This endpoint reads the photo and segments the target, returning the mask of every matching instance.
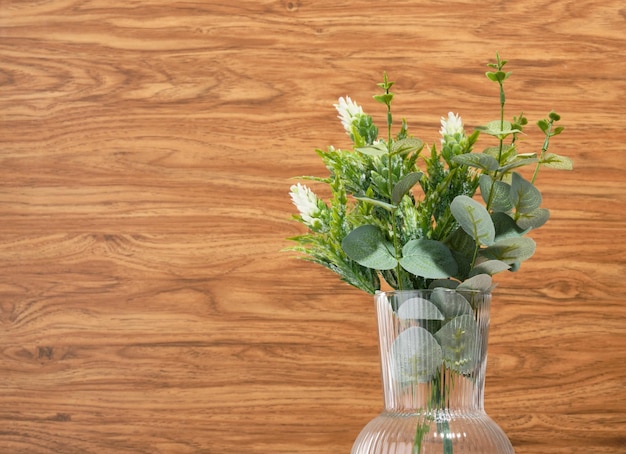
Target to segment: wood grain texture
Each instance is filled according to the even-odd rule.
[[[323,172],[313,148],[347,144],[331,105],[340,96],[351,95],[381,122],[383,114],[370,98],[384,70],[396,81],[397,113],[406,117],[413,131],[429,142],[436,141],[440,115],[459,111],[469,127],[486,122],[497,114],[497,92],[484,78],[485,65],[499,50],[515,73],[509,84],[508,112],[538,119],[553,108],[560,113],[567,133],[554,142],[555,150],[575,159],[575,172],[540,175],[545,205],[553,210],[551,222],[534,236],[539,252],[519,273],[502,276],[494,299],[486,400],[487,411],[506,431],[519,454],[626,453],[626,214],[626,126],[626,6],[619,0],[437,1],[363,1],[291,0],[175,2],[158,0],[0,0],[0,451],[4,453],[346,453],[363,425],[381,410],[381,397],[373,305],[367,296],[340,283],[335,277],[282,251],[286,238],[301,231],[292,221],[288,190],[291,176]]]

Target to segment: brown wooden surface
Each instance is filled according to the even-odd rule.
[[[626,453],[626,283],[626,177],[626,6],[619,0],[439,1],[316,1],[0,0],[0,453],[347,453],[360,428],[380,410],[381,400],[374,315],[370,297],[340,283],[335,276],[279,250],[289,245],[283,238],[303,231],[290,220],[289,176],[323,172],[313,148],[348,145],[332,106],[338,96],[351,95],[382,123],[382,110],[370,99],[384,69],[395,82],[397,118],[406,116],[414,132],[431,143],[437,139],[439,117],[453,109],[471,126],[497,118],[497,91],[482,75],[497,50],[510,61],[509,114],[523,110],[533,121],[555,108],[567,133],[554,142],[554,150],[575,158],[576,171],[544,173],[539,180],[553,219],[534,235],[540,249],[518,274],[501,275],[493,306],[486,407],[511,438],[518,454]],[[537,145],[540,136],[531,134],[526,142]]]

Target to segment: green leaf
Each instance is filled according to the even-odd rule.
[[[483,173],[479,178],[479,185],[482,198],[487,204],[491,197],[491,209],[497,212],[507,212],[513,209],[513,205],[510,199],[510,185],[502,181],[496,181],[494,182],[492,177]],[[493,189],[493,196],[491,194]]]
[[[492,213],[492,219],[496,231],[495,242],[508,238],[517,238],[522,236],[528,232],[528,229],[521,228],[512,217],[505,213],[501,212]]]
[[[498,72],[486,72],[486,76],[491,80],[495,82],[501,82],[510,77],[512,73],[510,72],[496,71]]]
[[[395,268],[398,262],[390,251],[393,250],[393,246],[390,242],[386,240],[383,234],[378,227],[371,225],[363,225],[350,232],[342,241],[342,247],[347,256],[361,265],[370,268],[378,270],[387,270]]]
[[[436,279],[430,282],[428,289],[432,289],[439,288],[439,287],[443,288],[454,289],[459,285],[459,282],[455,280],[449,279]]]
[[[490,273],[476,273],[471,277],[462,282],[457,288],[457,291],[476,291],[487,292],[491,290],[492,286],[492,279]]]
[[[499,164],[497,160],[493,157],[487,154],[481,153],[467,153],[454,156],[452,159],[456,163],[473,167],[478,168],[486,172],[491,172],[499,168]]]
[[[370,156],[382,156],[388,153],[387,144],[380,142],[375,144],[367,146],[354,148],[358,152]]]
[[[499,260],[487,260],[477,265],[470,271],[469,276],[473,277],[485,274],[489,275],[493,275],[511,268],[512,267],[508,264]]]
[[[515,146],[511,145],[504,145],[503,143],[502,150],[497,146],[489,147],[484,149],[482,153],[489,155],[498,160],[499,158],[500,165],[503,165],[511,159],[515,157],[516,150]]]
[[[527,230],[539,228],[547,222],[550,216],[549,210],[544,208],[538,208],[530,212],[521,214],[517,220],[516,224],[521,228]]]
[[[473,372],[478,364],[478,349],[480,345],[478,342],[478,326],[472,315],[462,315],[453,319],[441,328],[434,336],[441,345],[443,360],[447,367],[460,373],[465,374]]]
[[[507,121],[494,120],[483,126],[479,126],[474,129],[476,129],[487,134],[503,139],[509,135],[513,133],[519,133],[522,131],[513,128],[511,123]]]
[[[412,137],[407,137],[393,143],[392,148],[392,154],[394,155],[399,154],[404,155],[409,153],[416,152],[420,151],[424,146],[422,140]]]
[[[443,361],[442,353],[440,345],[430,332],[424,328],[413,326],[400,333],[392,345],[391,350],[391,367],[394,377],[397,382],[411,384],[416,383],[426,383],[430,381],[440,367]]]
[[[419,182],[423,175],[423,172],[413,172],[406,175],[394,186],[391,199],[394,204],[399,204],[402,199],[410,190],[413,186]]]
[[[564,129],[564,127],[560,126],[555,128],[554,128],[551,133],[550,136],[555,136],[561,134]]]
[[[400,260],[400,265],[406,270],[415,275],[430,279],[446,278],[455,275],[458,269],[457,264],[448,248],[442,243],[436,240],[422,239],[415,239],[406,243],[403,248],[403,256]]]
[[[362,201],[383,208],[388,211],[392,212],[393,211],[398,207],[396,206],[383,201],[378,200],[368,197],[359,196],[355,196],[354,198],[360,201]]]
[[[481,256],[494,260],[499,260],[510,265],[526,260],[534,254],[535,248],[535,242],[531,238],[525,237],[518,238],[509,238],[498,241],[497,243],[480,251]]]
[[[472,307],[464,296],[455,290],[453,291],[443,288],[435,288],[431,294],[431,300],[439,309],[443,314],[446,320],[449,320],[464,314],[472,314]]]
[[[522,214],[531,212],[537,209],[541,205],[542,197],[540,191],[531,183],[527,181],[518,173],[513,173],[511,186],[510,197],[517,213]]]
[[[569,158],[552,153],[546,153],[544,157],[541,161],[541,165],[542,164],[548,167],[556,169],[569,170],[573,170],[573,161]]]
[[[495,235],[495,229],[489,213],[486,208],[476,201],[469,197],[464,195],[456,196],[450,206],[450,211],[463,230],[479,244],[488,245],[493,243]]]
[[[384,104],[389,105],[391,102],[393,98],[393,93],[384,93],[386,94],[377,95],[373,96],[374,99]]]
[[[497,171],[504,173],[509,172],[513,169],[517,168],[534,163],[538,162],[538,160],[534,154],[521,154],[516,156],[513,160],[502,166]]]
[[[444,320],[444,316],[437,307],[437,306],[425,298],[415,297],[409,299],[400,305],[397,312],[399,318],[405,320]]]

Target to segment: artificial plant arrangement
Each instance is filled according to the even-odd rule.
[[[423,384],[427,384],[428,401],[413,403],[417,420],[412,429],[412,454],[424,454],[423,445],[441,440],[444,454],[453,454],[451,425],[447,405],[456,389],[472,388],[477,397],[468,401],[482,401],[487,326],[482,307],[487,307],[494,273],[516,270],[535,253],[535,241],[527,235],[547,222],[550,212],[541,206],[543,197],[535,184],[540,168],[573,169],[572,160],[549,151],[550,140],[563,131],[558,113],[552,112],[537,122],[543,141],[537,152],[526,152],[524,137],[528,119],[522,114],[506,120],[504,83],[512,74],[503,70],[507,62],[496,55],[496,62],[488,64],[487,78],[499,86],[499,117],[467,134],[460,117],[452,113],[441,119],[440,143],[427,147],[422,140],[409,134],[406,119],[394,126],[392,110],[393,92],[386,74],[374,99],[385,106],[386,122],[383,135],[362,108],[348,97],[340,99],[335,106],[351,144],[350,149],[316,149],[330,174],[326,177],[300,177],[328,187],[329,200],[323,200],[307,186],[299,183],[292,186],[290,196],[299,213],[293,217],[307,228],[307,233],[291,238],[298,244],[292,249],[338,274],[343,281],[371,294],[382,295],[391,308],[392,317],[378,309],[381,356],[388,353],[392,359],[383,360],[383,382],[389,381],[389,393],[398,395],[388,402],[416,399]],[[501,432],[486,415],[483,429],[468,429],[460,423],[458,433],[476,430],[476,438],[464,444],[481,453],[514,451],[504,433],[499,441],[485,441],[484,434]],[[401,452],[388,448],[372,449],[375,443],[382,444],[388,423],[372,421],[370,439],[365,428],[353,446],[353,452]],[[474,152],[481,135],[488,140],[482,151]],[[384,284],[395,292],[379,292]],[[468,418],[476,427],[480,418]],[[385,361],[391,366],[385,377]],[[430,289],[413,294],[405,291]],[[529,177],[521,175],[524,167]]]
[[[536,123],[543,135],[543,144],[539,152],[521,152],[521,138],[528,119],[522,114],[506,120],[504,82],[512,73],[503,71],[507,61],[498,57],[485,76],[499,85],[500,105],[499,118],[477,128],[468,135],[459,116],[451,113],[441,120],[441,144],[425,150],[423,141],[409,134],[405,118],[401,122],[399,131],[393,136],[392,85],[385,74],[383,83],[377,84],[384,92],[373,97],[386,107],[385,135],[381,137],[372,117],[348,97],[340,99],[335,106],[345,130],[352,142],[351,149],[316,150],[330,173],[327,177],[301,177],[328,185],[331,196],[327,203],[306,186],[299,183],[291,187],[291,198],[300,213],[294,217],[308,228],[308,233],[291,238],[299,244],[294,249],[304,253],[306,258],[335,272],[347,283],[372,294],[381,289],[381,278],[392,288],[398,290],[428,288],[434,280],[447,279],[460,282],[477,275],[490,275],[507,270],[514,271],[535,252],[535,243],[527,234],[545,224],[549,217],[548,209],[541,207],[542,197],[535,183],[540,168],[572,169],[572,160],[548,151],[551,138],[563,132],[563,126],[555,126],[561,117],[554,111]],[[492,142],[480,152],[472,152],[480,135],[486,135]],[[526,180],[518,170],[533,165],[532,177]],[[479,191],[482,203],[474,197]]]

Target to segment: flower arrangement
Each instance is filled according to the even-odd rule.
[[[487,78],[499,85],[500,116],[468,134],[458,113],[441,118],[440,143],[426,148],[423,141],[409,134],[405,118],[395,132],[391,107],[394,96],[386,74],[374,99],[386,106],[386,130],[382,137],[372,118],[351,97],[341,98],[335,106],[342,124],[352,143],[349,150],[330,147],[316,150],[329,172],[327,177],[300,177],[328,187],[330,198],[326,202],[301,182],[292,186],[290,196],[299,213],[293,217],[307,227],[307,233],[292,238],[305,258],[334,271],[347,283],[376,296],[381,350],[385,394],[395,395],[390,401],[412,402],[411,453],[418,454],[441,448],[444,454],[453,454],[455,444],[464,452],[461,437],[477,452],[513,452],[512,446],[500,428],[490,419],[475,413],[463,422],[453,421],[461,412],[446,410],[454,394],[468,389],[482,397],[487,327],[482,311],[488,304],[493,274],[515,270],[535,253],[535,241],[527,235],[547,222],[550,212],[541,206],[542,196],[535,183],[540,168],[573,169],[572,160],[548,151],[551,139],[563,131],[558,113],[552,112],[537,122],[543,142],[538,152],[523,152],[523,134],[529,120],[522,114],[505,120],[505,82],[512,74],[503,70],[507,62],[496,55],[496,62],[488,64]],[[396,452],[397,435],[390,435],[390,445],[385,445],[390,428],[383,415],[366,426],[357,439],[352,452]],[[491,140],[481,152],[473,152],[481,135]],[[395,290],[420,290],[415,292],[379,292],[383,283]],[[527,179],[520,171],[529,168]],[[425,402],[415,396],[428,396]]]
[[[341,98],[335,106],[342,124],[352,143],[350,150],[331,147],[316,150],[329,172],[327,177],[300,177],[307,180],[328,185],[331,199],[324,201],[309,187],[300,183],[292,185],[290,195],[299,213],[293,217],[307,227],[307,233],[291,238],[298,244],[293,249],[303,253],[306,258],[335,272],[348,284],[372,294],[381,289],[381,280],[396,290],[428,288],[433,285],[455,286],[475,276],[490,276],[506,270],[514,271],[535,252],[535,243],[528,233],[544,225],[550,212],[541,206],[542,196],[535,183],[540,168],[573,169],[572,160],[548,151],[551,139],[563,131],[563,126],[555,126],[561,117],[553,111],[536,123],[543,136],[541,148],[536,152],[522,152],[524,130],[529,120],[522,114],[505,120],[505,82],[512,74],[503,70],[506,62],[496,53],[496,62],[488,64],[487,78],[499,85],[500,117],[469,133],[465,131],[461,117],[452,113],[441,119],[440,144],[426,147],[423,141],[409,134],[406,119],[402,120],[394,136],[392,109],[392,84],[385,73],[383,82],[378,85],[383,92],[373,97],[386,107],[386,132],[382,137],[371,116],[349,97]],[[492,140],[481,152],[473,152],[480,135]],[[523,167],[531,168],[531,177],[525,178],[520,172]]]

